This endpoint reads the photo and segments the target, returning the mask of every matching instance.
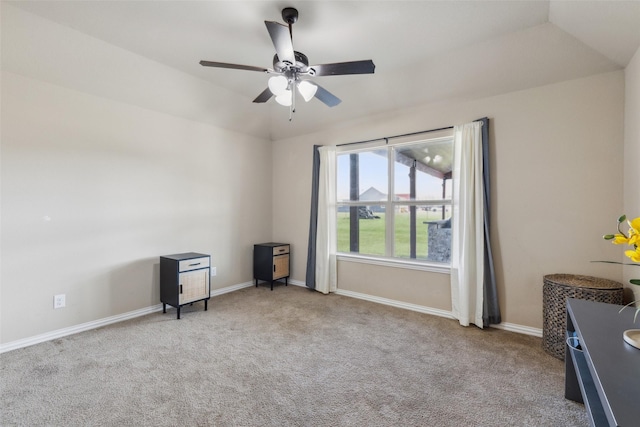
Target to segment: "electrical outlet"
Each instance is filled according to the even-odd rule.
[[[216,276],[217,272],[217,268],[215,267],[211,267],[211,276]]]
[[[65,307],[66,303],[66,299],[65,294],[54,295],[54,309],[62,308]]]

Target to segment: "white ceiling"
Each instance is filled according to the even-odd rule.
[[[157,64],[157,71],[147,73],[146,81],[123,83],[129,65],[104,63],[110,58],[90,58],[95,49],[87,46],[82,60],[73,57],[83,51],[76,46],[73,51],[39,41],[42,51],[23,41],[37,37],[35,28],[22,28],[17,24],[3,32],[2,60],[4,69],[147,108],[151,108],[241,132],[277,139],[338,125],[342,122],[440,101],[474,99],[624,68],[640,45],[640,1],[289,1],[25,1],[5,2],[38,17],[21,18],[25,26],[45,27],[50,21],[90,36],[94,44],[98,42],[122,49]],[[266,86],[268,76],[257,72],[200,67],[199,59],[269,67],[275,53],[263,21],[282,21],[280,11],[289,5],[297,8],[301,14],[293,29],[294,47],[307,55],[312,64],[372,59],[377,67],[374,75],[318,77],[319,83],[344,101],[332,109],[316,100],[299,106],[292,122],[288,122],[288,110],[272,101],[262,106],[251,102]],[[159,76],[180,72],[185,76],[185,87],[150,86]],[[185,96],[168,96],[182,89]]]

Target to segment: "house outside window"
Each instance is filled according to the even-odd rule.
[[[418,263],[432,263],[446,265],[450,264],[452,195],[451,173],[453,152],[453,139],[452,134],[435,138],[407,141],[395,144],[353,149],[347,146],[337,152],[336,200],[337,210],[337,251],[341,254],[401,260]]]

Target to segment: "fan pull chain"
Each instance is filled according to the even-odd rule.
[[[290,108],[289,122],[290,121],[292,121],[293,113],[295,113],[296,93],[296,83],[297,77],[294,77],[291,84],[292,98],[292,102]]]

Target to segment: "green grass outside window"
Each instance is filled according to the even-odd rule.
[[[359,254],[385,256],[385,213],[373,213],[381,218],[371,219],[359,219],[360,237]],[[410,254],[410,240],[409,236],[410,216],[408,209],[403,207],[395,215],[395,257],[408,259]],[[419,207],[416,212],[416,253],[417,259],[426,259],[428,252],[427,242],[428,236],[427,225],[423,222],[442,220],[441,211],[426,211]],[[348,212],[338,212],[337,217],[337,242],[338,252],[349,253],[350,221]]]

